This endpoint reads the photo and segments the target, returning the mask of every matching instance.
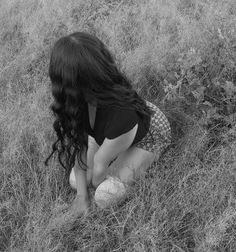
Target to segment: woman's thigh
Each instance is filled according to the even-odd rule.
[[[146,171],[149,166],[157,159],[159,158],[159,153],[154,153],[134,146],[123,152],[117,157],[117,158],[108,168],[108,174],[111,175],[119,177],[122,181],[127,183],[132,182],[136,178],[143,175]]]

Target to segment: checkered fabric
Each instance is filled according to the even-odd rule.
[[[152,103],[148,101],[146,101],[146,103],[151,109],[155,111],[151,118],[149,131],[145,137],[137,143],[133,146],[135,146],[154,153],[159,153],[159,154],[165,150],[167,146],[169,146],[171,142],[171,131],[170,124],[168,120],[164,114],[157,106]]]

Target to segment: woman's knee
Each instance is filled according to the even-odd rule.
[[[154,162],[156,156],[155,153],[150,152],[136,147],[131,147],[130,149],[120,155],[112,164],[110,168],[110,174],[119,177],[123,182],[127,182],[135,180],[136,177],[141,175],[146,172],[147,168]]]

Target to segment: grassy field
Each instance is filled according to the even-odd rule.
[[[180,252],[185,251],[210,252],[236,251],[236,2],[232,0],[106,0],[67,0],[0,0],[0,184],[0,251],[16,252],[21,251],[146,251]],[[48,71],[50,52],[55,41],[62,36],[77,31],[87,31],[101,38],[112,52],[120,69],[124,72],[141,95],[159,106],[167,115],[171,123],[173,134],[173,143],[160,159],[148,171],[145,178],[138,179],[124,203],[105,210],[98,209],[93,203],[92,211],[87,218],[81,218],[62,226],[58,218],[72,201],[75,194],[65,182],[63,169],[55,157],[46,168],[43,163],[51,149],[51,145],[56,139],[52,126],[54,119],[49,107],[52,101]]]

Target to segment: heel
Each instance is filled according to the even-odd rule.
[[[107,176],[107,177],[97,188],[95,192],[94,199],[97,205],[101,208],[105,208],[119,202],[125,198],[126,194],[126,187],[124,183],[117,177]]]

